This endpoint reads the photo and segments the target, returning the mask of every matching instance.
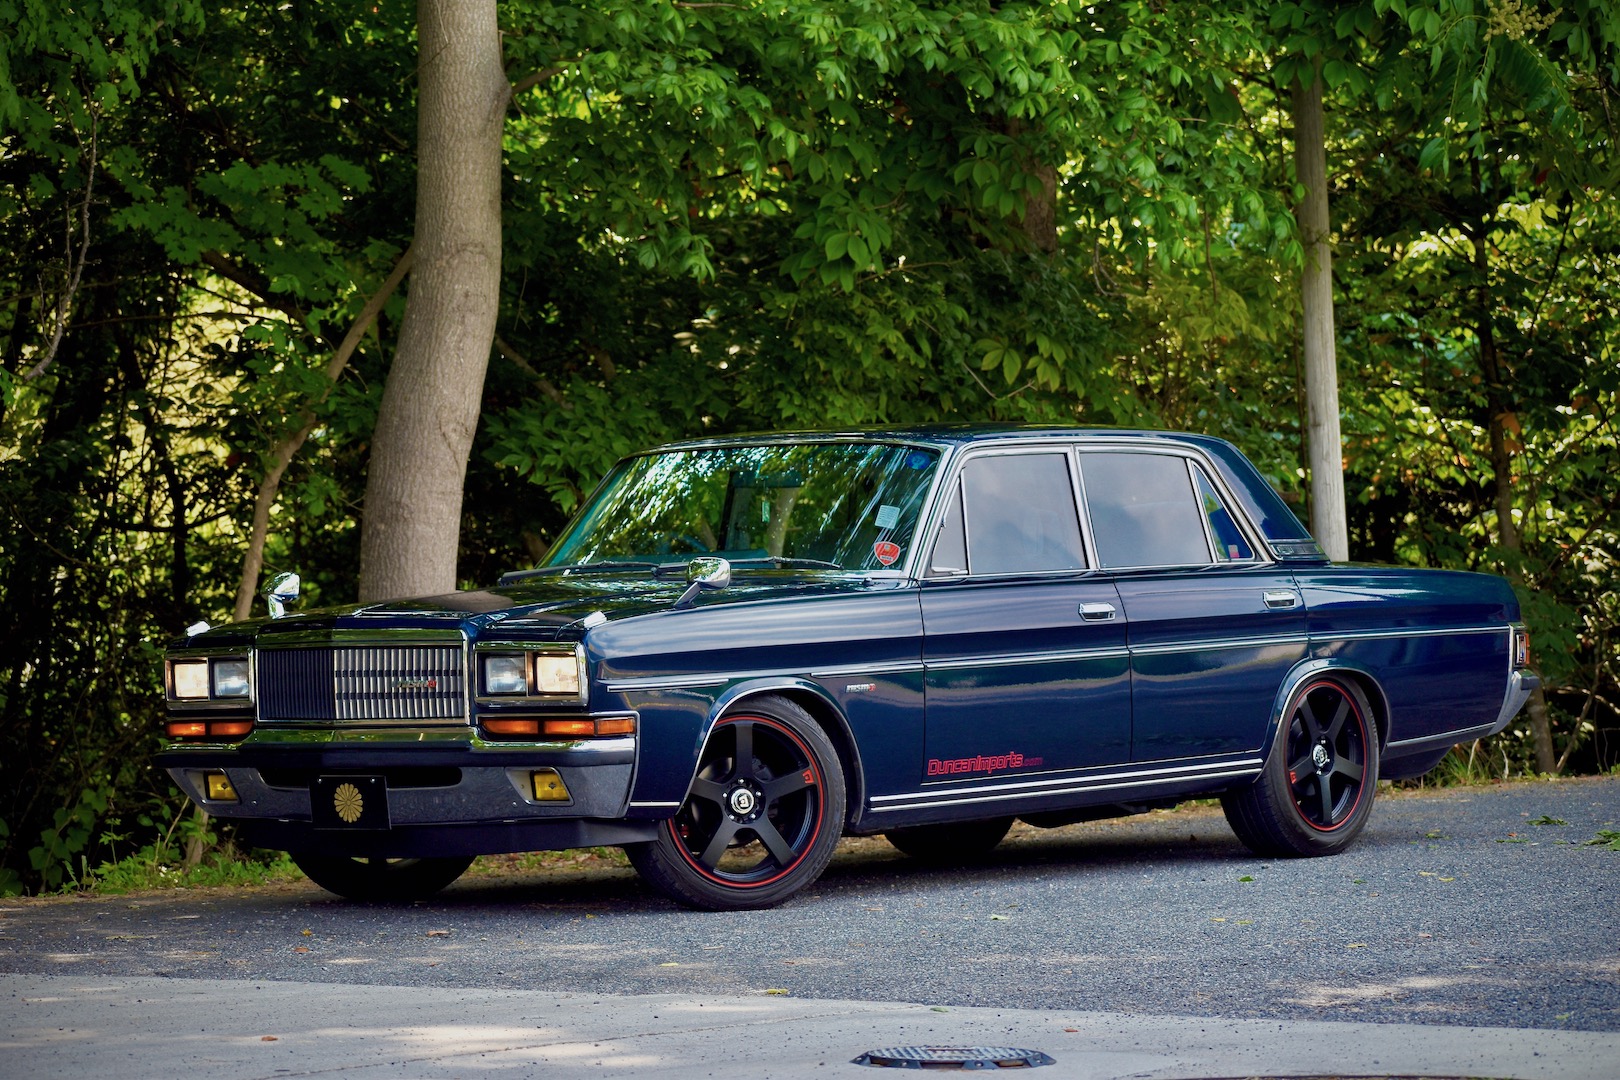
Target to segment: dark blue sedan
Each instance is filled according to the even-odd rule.
[[[628,458],[611,472],[538,568],[509,573],[494,588],[381,604],[288,614],[297,583],[279,579],[267,589],[271,618],[194,631],[167,653],[168,745],[160,764],[209,813],[238,823],[246,843],[287,850],[313,880],[344,897],[422,897],[453,881],[477,854],[616,845],[656,888],[691,906],[720,909],[774,905],[817,879],[842,834],[881,834],[916,858],[957,861],[991,849],[1017,818],[1043,828],[1219,795],[1235,833],[1258,854],[1329,855],[1351,844],[1370,814],[1378,780],[1419,775],[1459,742],[1501,731],[1535,685],[1515,597],[1500,578],[1459,572],[1333,565],[1249,461],[1222,439],[1154,431],[979,428],[726,438],[679,444]]]

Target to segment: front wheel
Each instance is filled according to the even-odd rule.
[[[718,721],[704,746],[689,794],[677,815],[659,827],[657,840],[625,848],[632,864],[644,880],[677,901],[699,909],[732,910],[773,906],[817,879],[829,861],[841,833],[845,787],[837,754],[826,734],[803,709],[785,699],[772,697],[757,700]]]
[[[421,858],[398,859],[318,856],[293,853],[292,860],[315,884],[344,898],[363,901],[406,901],[422,899],[437,893],[460,877],[473,861],[473,857]]]
[[[1312,679],[1294,692],[1285,715],[1285,727],[1279,732],[1261,775],[1253,784],[1221,797],[1227,820],[1240,840],[1255,853],[1264,856],[1316,856],[1334,854],[1348,846],[1362,830],[1370,814],[1378,779],[1378,743],[1366,697],[1356,685],[1333,675]]]

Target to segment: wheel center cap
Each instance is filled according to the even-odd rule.
[[[732,790],[728,798],[729,807],[734,815],[741,816],[747,816],[755,811],[757,804],[757,799],[754,792],[745,787],[739,787]]]
[[[1313,762],[1318,769],[1322,769],[1327,767],[1331,759],[1331,755],[1328,747],[1324,744],[1320,743],[1313,747],[1311,755]]]

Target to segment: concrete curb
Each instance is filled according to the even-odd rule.
[[[1042,1080],[1129,1078],[1176,1080],[1241,1076],[1484,1076],[1530,1080],[1613,1080],[1620,1057],[1620,1034],[1526,1029],[1245,1020],[979,1008],[941,1009],[919,1005],[764,997],[618,996],[526,991],[171,979],[0,975],[0,1075],[32,1078],[110,1076],[135,1078],[228,1075],[238,1078],[340,1075],[346,1078],[429,1078],[510,1074],[577,1077],[870,1077],[886,1074],[850,1062],[860,1052],[899,1045],[1007,1046],[1044,1051],[1057,1061],[1034,1075]]]

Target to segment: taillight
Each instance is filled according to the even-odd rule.
[[[1523,625],[1515,625],[1513,629],[1512,645],[1514,670],[1519,670],[1527,667],[1530,655],[1530,638],[1529,631]]]

